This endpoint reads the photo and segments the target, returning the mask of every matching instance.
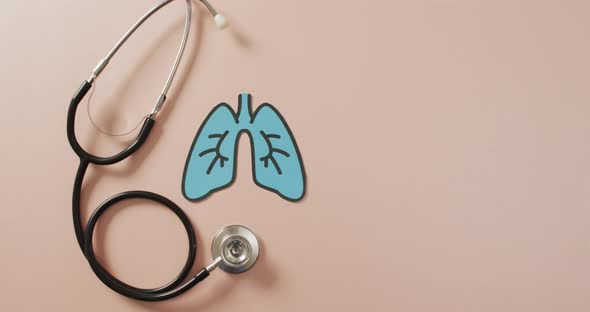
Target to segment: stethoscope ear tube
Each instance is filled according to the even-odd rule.
[[[86,95],[92,87],[92,84],[87,81],[84,81],[72,98],[72,102],[70,108],[71,110],[72,106],[72,103],[76,108],[82,100]]]
[[[75,133],[75,123],[76,113],[79,105],[93,85],[87,81],[84,81],[78,90],[74,95],[69,106],[67,118],[67,134],[68,140],[72,148],[81,159],[93,164],[100,165],[110,165],[122,161],[138,150],[147,139],[155,123],[154,119],[150,117],[146,118],[136,139],[133,143],[119,153],[110,157],[100,157],[89,153],[83,149],[77,140]]]

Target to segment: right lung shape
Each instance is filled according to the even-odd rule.
[[[208,196],[212,193],[229,185],[233,182],[235,174],[236,146],[236,142],[238,131],[237,123],[234,112],[229,105],[222,103],[213,109],[200,128],[194,141],[185,166],[182,191],[185,197],[190,200],[201,200]]]
[[[305,176],[301,157],[294,138],[285,121],[278,111],[271,104],[264,104],[259,107],[256,112],[252,114],[251,99],[250,94],[241,94],[239,98],[239,107],[237,115],[226,103],[220,104],[213,109],[200,128],[190,150],[184,170],[182,191],[185,197],[192,201],[202,200],[214,192],[230,185],[235,180],[237,148],[237,142],[241,132],[246,132],[250,137],[252,152],[252,165],[254,181],[258,186],[276,193],[284,199],[297,202],[303,198],[305,191]]]

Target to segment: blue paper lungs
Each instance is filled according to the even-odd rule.
[[[227,103],[220,104],[212,110],[199,130],[189,152],[183,176],[182,192],[188,200],[195,201],[202,200],[214,192],[229,186],[235,179],[237,151],[237,143],[241,133],[247,133],[250,137],[253,167],[253,177],[256,184],[261,187],[276,193],[287,200],[298,201],[303,198],[305,191],[305,175],[301,157],[294,138],[286,122],[276,108],[269,104],[260,105],[256,111],[252,113],[251,95],[242,93],[239,97],[239,105],[237,115]]]

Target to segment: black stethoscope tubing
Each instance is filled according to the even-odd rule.
[[[90,154],[81,147],[75,136],[75,119],[78,106],[81,101],[88,92],[92,86],[89,82],[85,81],[73,97],[68,111],[67,124],[67,132],[68,140],[72,148],[79,157],[80,161],[73,186],[72,207],[73,222],[77,241],[83,253],[95,274],[104,284],[119,294],[135,299],[145,301],[160,301],[179,296],[209,276],[209,272],[205,267],[187,282],[181,286],[182,282],[188,277],[195,261],[197,247],[194,229],[187,215],[174,203],[161,195],[144,191],[129,191],[117,194],[100,204],[89,218],[86,230],[83,229],[81,215],[81,193],[85,174],[90,164],[103,166],[117,163],[123,161],[139,149],[146,141],[155,123],[154,119],[150,117],[145,120],[139,134],[133,143],[116,155],[109,157],[100,157]],[[140,199],[154,201],[170,209],[182,222],[187,234],[189,243],[189,252],[185,265],[179,274],[169,283],[161,287],[149,289],[138,288],[125,283],[108,272],[97,259],[94,250],[93,241],[94,229],[100,218],[109,208],[122,201],[131,199]]]
[[[72,205],[73,222],[76,236],[80,248],[95,274],[104,284],[119,294],[135,299],[145,301],[162,301],[181,295],[209,276],[210,271],[216,266],[204,268],[183,284],[188,277],[195,261],[197,248],[194,228],[186,214],[174,203],[161,195],[144,191],[130,191],[117,194],[100,204],[89,218],[86,230],[83,229],[81,215],[81,195],[85,174],[90,164],[101,166],[111,165],[123,161],[139,149],[146,141],[155,123],[155,118],[166,100],[166,96],[176,73],[185,49],[189,32],[191,19],[191,0],[186,0],[186,18],[184,32],[180,47],[169,76],[162,92],[151,114],[146,118],[138,135],[133,143],[119,153],[110,157],[100,157],[89,153],[80,146],[75,134],[75,122],[76,114],[79,104],[89,91],[96,79],[104,69],[112,58],[133,33],[150,17],[156,12],[175,0],[164,0],[149,11],[134,24],[108,54],[95,68],[91,77],[83,83],[72,99],[69,108],[67,118],[67,135],[69,143],[80,160],[73,186]],[[169,209],[181,220],[188,236],[189,246],[189,253],[185,264],[180,273],[169,283],[161,287],[148,289],[134,287],[125,283],[108,272],[97,259],[94,251],[93,240],[94,230],[101,216],[110,208],[118,203],[130,199],[139,199],[152,201],[161,204]],[[214,8],[205,0],[201,0],[213,15],[217,14]]]

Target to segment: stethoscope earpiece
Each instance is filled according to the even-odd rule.
[[[228,21],[225,16],[219,13],[218,12],[207,0],[201,0],[201,1],[206,7],[209,11],[214,17],[214,20],[218,28],[218,29],[222,30],[228,27],[229,25]]]
[[[222,270],[229,273],[241,273],[247,271],[253,267],[257,260],[260,252],[260,245],[254,233],[246,227],[238,225],[233,225],[221,229],[216,235],[212,242],[211,249],[212,257],[214,261],[207,269],[209,271],[218,266]]]
[[[224,15],[220,14],[216,14],[218,15],[215,15],[214,20],[218,28],[218,29],[222,30],[226,29],[229,25],[229,23],[227,19]]]

